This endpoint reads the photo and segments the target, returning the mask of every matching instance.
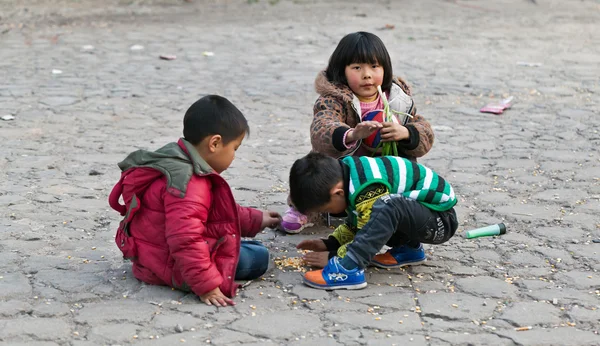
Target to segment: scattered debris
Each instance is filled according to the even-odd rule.
[[[553,305],[557,305],[558,303],[558,299],[557,298],[553,298],[552,303]]]
[[[542,63],[523,62],[517,62],[516,64],[519,66],[534,67],[538,67],[542,66]]]
[[[134,45],[130,47],[130,50],[135,51],[137,51],[144,50],[144,46],[140,45]]]
[[[508,98],[503,100],[498,103],[489,104],[484,107],[480,109],[480,112],[485,113],[502,114],[504,110],[509,108],[512,106],[511,102],[514,98],[512,96]]]
[[[593,239],[592,242],[595,243],[600,243],[600,238],[596,239]]]
[[[12,115],[3,115],[5,116],[1,116],[0,119],[4,120],[5,121],[10,121],[15,119],[16,118]]]
[[[391,24],[387,24],[383,27],[377,29],[380,30],[393,30],[395,27],[396,26]]]
[[[174,55],[160,55],[159,58],[163,60],[175,60],[176,58],[176,56]]]
[[[524,327],[520,327],[514,329],[517,331],[527,331],[532,329],[532,327],[531,326],[528,326]]]
[[[90,176],[94,176],[103,175],[103,173],[96,170],[92,169],[89,173]]]
[[[203,55],[209,57],[214,56],[214,53],[209,51],[206,51],[202,53]]]
[[[82,46],[81,50],[84,51],[88,51],[88,52],[93,50],[96,48],[92,45],[85,45],[83,46]]]
[[[182,333],[184,331],[183,327],[179,324],[178,323],[175,327],[175,331],[179,333]]]
[[[61,74],[64,72],[61,70],[57,69],[53,69],[52,72],[52,74]]]
[[[275,265],[284,272],[286,268],[292,268],[294,272],[306,272],[305,263],[303,257],[291,257],[283,256],[281,257],[276,257],[274,260]],[[299,250],[299,254],[300,252],[303,250]]]

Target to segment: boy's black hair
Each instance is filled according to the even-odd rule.
[[[239,109],[234,106],[231,102],[222,96],[214,95],[208,95],[201,98],[197,101],[187,110],[183,120],[184,126],[183,131],[183,135],[186,140],[195,146],[208,136],[215,135],[221,135],[224,145],[228,143],[244,134],[249,134],[250,130],[246,119]]]
[[[290,171],[289,181],[291,201],[296,209],[303,214],[309,211],[314,211],[328,203],[331,199],[330,191],[339,181],[343,180],[343,173],[342,168],[338,160],[320,153],[313,152],[295,161]]]
[[[371,33],[361,32],[352,33],[347,35],[341,39],[331,56],[326,71],[326,76],[329,81],[333,83],[348,85],[345,73],[346,66],[355,63],[379,64],[384,70],[384,74],[381,89],[386,91],[390,89],[393,81],[393,73],[391,59],[385,46],[379,37]]]

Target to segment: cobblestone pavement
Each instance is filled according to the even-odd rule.
[[[190,344],[389,345],[600,345],[600,302],[599,244],[592,240],[600,238],[600,124],[599,109],[600,3],[596,1],[553,0],[459,1],[428,0],[416,1],[217,1],[30,1],[28,7],[15,0],[4,0],[0,6],[0,116],[11,115],[16,119],[0,122],[0,345]],[[448,244],[427,247],[428,263],[404,270],[369,270],[366,290],[329,292],[303,287],[300,273],[274,266],[265,277],[240,291],[236,307],[219,309],[202,304],[196,297],[166,288],[143,285],[135,279],[112,241],[119,216],[107,207],[107,195],[119,175],[116,163],[137,147],[154,149],[180,136],[183,112],[201,95],[214,92],[230,98],[250,119],[252,131],[226,176],[241,204],[285,210],[287,171],[293,161],[310,150],[308,131],[314,99],[313,81],[343,34],[362,29],[379,34],[391,52],[395,72],[412,83],[418,108],[432,123],[437,134],[433,150],[421,161],[451,180],[459,196],[460,232]],[[327,234],[325,229],[315,228],[294,237],[268,230],[259,236],[272,250],[273,257],[298,257],[294,247],[300,240]],[[495,238],[464,239],[464,230],[506,221],[508,234]],[[513,94],[514,106],[501,115],[479,113],[480,106]],[[176,61],[159,60],[159,54],[176,54]],[[387,24],[396,25],[392,30],[379,30]]]

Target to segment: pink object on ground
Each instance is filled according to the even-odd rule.
[[[502,114],[504,110],[509,108],[513,105],[509,102],[511,102],[513,98],[512,96],[508,98],[503,100],[499,103],[493,104],[489,104],[479,110],[481,112],[485,113]]]

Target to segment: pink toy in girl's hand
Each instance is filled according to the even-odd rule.
[[[363,116],[362,121],[374,121],[382,123],[386,121],[385,119],[385,115],[383,110],[374,110],[367,113]],[[369,147],[373,148],[377,148],[381,141],[381,137],[380,130],[374,132],[368,137],[363,140],[363,144]],[[394,123],[398,123],[397,117],[392,115],[392,120]]]
[[[373,110],[364,115],[362,121],[371,121],[384,122],[385,116],[382,110]],[[367,146],[372,148],[376,148],[379,144],[381,140],[380,130],[373,132],[368,138],[363,139],[363,143]]]

